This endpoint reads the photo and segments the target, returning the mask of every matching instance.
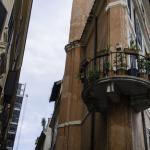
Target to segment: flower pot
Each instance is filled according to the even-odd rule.
[[[115,71],[114,70],[110,70],[109,72],[109,76],[115,76]]]
[[[124,68],[118,68],[117,71],[117,75],[126,75],[127,74],[127,70]]]
[[[148,60],[150,60],[150,54],[146,54],[147,61]]]
[[[130,48],[125,48],[124,51],[126,54],[137,55],[138,55],[139,50],[138,49]]]
[[[145,72],[140,72],[139,75],[139,77],[143,78],[147,80],[148,80],[148,74],[144,73]]]

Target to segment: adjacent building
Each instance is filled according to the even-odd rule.
[[[51,119],[48,119],[48,122],[46,128],[42,131],[40,136],[37,139],[35,144],[36,144],[35,150],[52,150],[56,148],[56,144],[57,130],[58,127],[57,124],[59,112],[60,100],[61,96],[62,84],[62,80],[61,80],[54,82],[54,83],[51,94],[49,101],[50,102],[54,102],[54,111]]]
[[[150,26],[150,0],[73,0],[72,14],[71,21],[69,44],[65,47],[66,53],[66,65],[63,80],[61,83],[61,91],[59,82],[55,82],[52,91],[50,101],[55,101],[55,107],[53,116],[51,120],[52,138],[51,150],[135,150],[150,150],[150,115],[148,109],[150,106]]]
[[[51,143],[51,149],[49,150],[55,150],[56,146],[57,131],[59,127],[58,125],[59,115],[60,103],[62,88],[62,82],[64,81],[60,80],[55,82],[54,83],[51,94],[49,101],[50,102],[54,102],[54,111],[51,119],[50,126],[52,131],[51,134],[52,138]]]
[[[19,83],[18,85],[16,98],[14,107],[11,120],[9,124],[7,135],[7,138],[6,149],[11,150],[13,150],[15,139],[17,131],[19,121],[21,110],[24,97],[25,90],[26,86],[25,84],[21,84]],[[19,134],[19,131],[18,132]]]
[[[36,144],[35,150],[50,150],[52,137],[52,131],[50,125],[51,119],[48,119],[48,122],[46,127],[41,133],[41,134],[37,139],[35,144]]]
[[[32,0],[0,0],[0,149],[6,149],[7,139],[7,135],[9,126],[12,116],[16,99],[17,86],[19,82],[19,78],[23,59],[26,40],[29,22],[31,11],[32,4]]]

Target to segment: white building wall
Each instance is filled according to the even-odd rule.
[[[46,128],[44,132],[46,136],[43,148],[43,150],[50,150],[52,138],[52,129],[49,127],[50,123],[50,119],[48,119],[48,123]]]

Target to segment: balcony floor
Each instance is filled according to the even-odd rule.
[[[87,105],[94,105],[94,108],[98,111],[107,111],[107,110],[110,106],[110,101],[113,102],[117,102],[121,101],[120,95],[122,95],[128,97],[129,101],[129,103],[136,111],[140,111],[146,109],[150,107],[150,82],[141,78],[129,76],[122,76],[118,75],[120,76],[109,77],[101,79],[98,80],[93,83],[90,84],[84,88],[82,95],[84,100]]]

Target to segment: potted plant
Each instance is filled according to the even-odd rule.
[[[107,61],[103,63],[103,76],[105,77],[109,75],[110,65],[111,64]]]
[[[96,70],[90,70],[88,74],[88,80],[89,82],[93,82],[98,79],[99,79],[100,75],[100,71]]]
[[[90,59],[91,58],[85,58],[87,59],[83,59],[83,61],[81,63],[79,72],[77,76],[79,80],[80,78],[81,82],[84,82],[84,80],[86,77],[86,73],[85,73],[87,65],[88,66]]]
[[[109,70],[109,74],[110,76],[114,76],[115,74],[115,70],[114,72],[113,67],[110,63],[109,67],[110,65]]]
[[[113,76],[115,73],[113,69],[113,67],[110,63],[110,61],[109,63],[108,61],[104,63],[103,70],[103,74],[105,77],[108,76]]]
[[[150,53],[147,53],[146,55],[146,59],[149,60],[150,60]]]
[[[133,39],[132,41],[131,39],[130,43],[130,47],[129,48],[125,48],[124,51],[125,53],[134,55],[138,55],[139,51],[139,50],[136,45]]]
[[[118,65],[117,68],[117,74],[119,75],[123,75],[127,74],[127,68],[126,70],[127,66],[126,63],[122,63],[122,65]]]
[[[145,65],[146,73],[149,80],[150,80],[150,60],[146,60]]]
[[[125,75],[127,72],[127,65],[125,59],[126,61],[125,56],[124,54],[119,52],[118,54],[117,52],[117,56],[116,54],[114,61],[114,65],[116,68],[116,73],[119,75]]]
[[[144,58],[138,58],[137,60],[138,64],[139,76],[140,77],[144,78],[145,76],[145,72],[146,66],[145,65],[146,63]]]

